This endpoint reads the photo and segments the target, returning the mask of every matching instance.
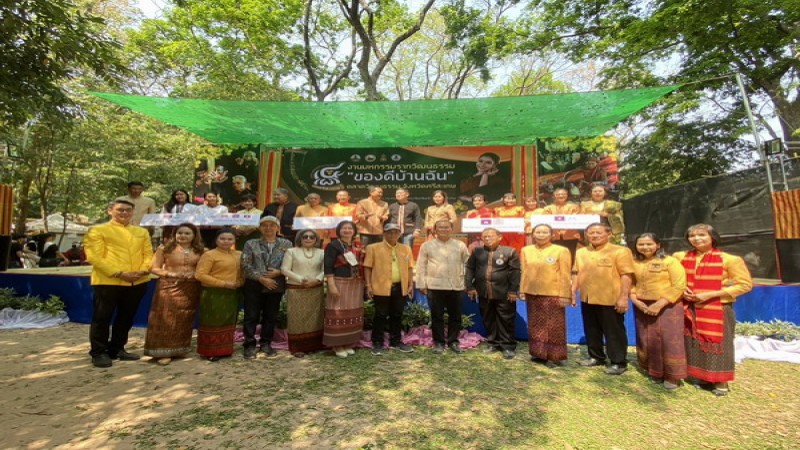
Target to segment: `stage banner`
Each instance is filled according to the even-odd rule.
[[[501,232],[524,232],[525,225],[524,218],[470,218],[461,220],[461,231],[465,233],[479,233],[488,228],[494,228]]]
[[[338,224],[343,221],[352,221],[352,216],[321,216],[319,217],[295,217],[293,223],[293,229],[297,230],[312,229],[335,229]]]
[[[590,224],[602,222],[599,215],[583,214],[579,214],[577,215],[537,215],[531,216],[531,223],[532,227],[543,224],[548,225],[554,229],[572,229],[585,230]]]
[[[562,138],[537,140],[537,165],[539,198],[546,204],[552,203],[552,192],[559,187],[566,187],[570,192],[570,200],[577,202],[589,199],[591,188],[594,184],[602,184],[608,187],[610,192],[609,199],[618,199],[617,185],[619,178],[617,147],[615,138],[608,136],[594,138]]]
[[[394,190],[401,187],[410,190],[411,199],[423,209],[430,205],[433,191],[442,190],[447,193],[449,201],[460,215],[472,208],[471,195],[478,193],[484,193],[490,201],[498,205],[504,193],[513,191],[515,179],[522,177],[524,172],[513,164],[513,146],[492,146],[488,147],[426,147],[314,150],[295,149],[283,150],[282,184],[289,188],[298,202],[311,192],[321,195],[323,203],[334,203],[336,191],[347,189],[354,201],[368,197],[368,186],[381,186],[384,190],[384,201],[394,202]]]
[[[232,213],[228,214],[206,215],[190,213],[183,214],[148,214],[144,215],[140,224],[142,226],[176,226],[185,223],[189,223],[200,226],[230,226],[234,225],[251,226],[259,226],[260,215],[254,214],[240,214]]]

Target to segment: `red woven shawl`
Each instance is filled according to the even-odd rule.
[[[700,303],[685,302],[686,334],[699,340],[702,351],[718,353],[723,349],[718,344],[722,342],[724,328],[722,303],[719,296]],[[723,273],[723,267],[722,252],[718,249],[714,248],[699,261],[697,251],[693,250],[687,253],[681,262],[687,273],[687,285],[695,294],[703,292],[716,291],[722,289]],[[696,314],[692,316],[692,308]]]

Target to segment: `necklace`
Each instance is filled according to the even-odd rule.
[[[305,251],[307,250],[306,248],[302,248],[303,254],[307,259],[312,259],[314,256],[314,252],[312,248],[310,251],[310,255]]]

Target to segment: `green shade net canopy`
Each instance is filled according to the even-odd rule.
[[[279,102],[207,100],[147,97],[93,92],[94,95],[188,131],[217,144],[260,144],[275,148],[374,148],[378,147],[522,145],[535,143],[536,138],[598,136],[654,101],[680,87],[674,85],[650,88],[568,94],[445,100],[358,102]]]

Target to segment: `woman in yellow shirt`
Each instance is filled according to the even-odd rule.
[[[686,286],[686,277],[684,269],[677,259],[665,255],[660,239],[654,233],[644,233],[635,238],[634,260],[635,278],[630,297],[634,306],[637,342],[636,346],[639,365],[643,370],[647,371],[653,382],[663,384],[664,388],[672,390],[678,387],[681,380],[687,376],[686,355],[683,340],[683,309],[680,301]]]
[[[448,203],[447,193],[441,190],[437,190],[433,192],[432,198],[433,204],[426,209],[424,222],[424,226],[427,232],[428,240],[433,239],[433,235],[435,224],[441,220],[448,220],[454,228],[457,217],[454,207]]]
[[[241,251],[235,250],[235,235],[231,229],[225,228],[216,233],[216,248],[203,254],[197,263],[195,277],[203,287],[199,306],[200,314],[197,343],[197,353],[208,358],[209,361],[217,361],[221,357],[231,356],[234,351],[234,336],[239,307],[239,289],[244,281],[241,269]]]
[[[571,255],[567,248],[552,244],[553,230],[549,225],[541,224],[533,228],[534,245],[524,247],[521,252],[521,268],[522,272],[520,290],[526,303],[528,322],[528,341],[531,358],[534,362],[542,362],[551,368],[559,367],[562,361],[567,359],[565,307],[569,305],[575,306],[575,302],[571,294]]]
[[[736,297],[752,290],[752,278],[742,258],[719,250],[720,235],[711,225],[697,224],[688,228],[685,237],[694,250],[687,252],[679,252],[674,255],[682,264],[687,274],[687,287],[683,296],[685,315],[685,338],[688,375],[698,380],[700,386],[709,388],[716,396],[725,396],[729,391],[728,382],[734,379],[735,366],[734,351],[735,315],[733,307]]]

